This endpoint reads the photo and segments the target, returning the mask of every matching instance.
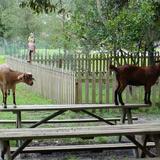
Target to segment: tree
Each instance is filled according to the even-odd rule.
[[[80,46],[85,47],[86,50],[97,49],[101,47],[116,51],[116,50],[127,49],[128,51],[132,51],[148,53],[150,57],[150,64],[154,63],[153,52],[160,38],[160,34],[158,34],[160,30],[159,23],[160,25],[160,0],[142,0],[138,1],[132,0],[82,0],[84,1],[76,0],[71,0],[73,8],[72,6],[71,20],[65,24],[65,32],[64,37],[67,37],[67,39],[74,39],[76,43]],[[61,0],[21,0],[20,6],[25,7],[27,6],[34,10],[37,13],[47,13],[55,11],[59,14],[60,13],[66,13],[66,9],[64,5],[60,5]],[[69,0],[68,0],[62,4],[67,4]]]
[[[20,7],[25,8],[25,7],[29,7],[37,13],[41,13],[43,12],[48,13],[54,11],[55,11],[56,7],[57,7],[57,3],[54,4],[50,1],[52,0],[22,0],[20,3]]]
[[[50,15],[52,15],[52,21],[54,22],[49,22],[48,21],[47,26],[50,30],[49,34],[51,35],[50,38],[52,40],[53,44],[53,46],[56,46],[60,48],[63,48],[66,53],[66,49],[70,48],[73,45],[70,45],[71,43],[70,39],[68,39],[68,33],[66,30],[67,26],[65,25],[67,22],[70,11],[70,4],[72,0],[40,0],[42,1],[36,0],[22,0],[20,3],[20,7],[24,8],[29,7],[36,13],[41,14],[45,13],[51,19]],[[53,14],[54,12],[56,14]],[[53,13],[51,13],[52,11]],[[53,30],[54,29],[56,30]]]
[[[80,45],[88,45],[92,48],[97,48],[101,46],[105,47],[106,45],[107,50],[115,50],[126,49],[130,51],[144,52],[150,55],[151,65],[154,61],[153,56],[153,52],[155,48],[155,42],[159,41],[160,37],[159,30],[160,32],[159,22],[160,24],[160,2],[156,0],[143,0],[139,1],[131,0],[122,0],[124,1],[116,0],[117,1],[111,0],[88,0],[81,1],[75,0],[75,8],[73,12],[71,24],[72,31],[75,36],[80,40]]]

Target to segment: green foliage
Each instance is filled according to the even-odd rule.
[[[1,5],[0,10],[1,15],[0,18],[0,35],[13,40],[22,38],[25,42],[29,33],[33,31],[36,35],[36,44],[40,41],[47,44],[47,47],[52,45],[55,48],[64,48],[64,52],[67,50],[82,47],[87,54],[91,50],[101,50],[99,49],[110,50],[126,49],[129,51],[143,52],[147,51],[152,52],[156,46],[154,45],[160,40],[160,2],[157,0],[143,0],[139,1],[131,0],[130,1],[126,0],[117,1],[111,0],[82,0],[84,1],[76,0],[22,0],[18,1],[14,0],[11,1],[5,0],[0,2]],[[38,14],[40,13],[46,13],[44,14]]]
[[[0,64],[6,63],[5,62],[5,57],[2,55],[0,55]]]
[[[76,37],[82,47],[87,47],[90,49],[98,49],[101,47],[113,50],[115,50],[123,48],[129,50],[135,51],[139,50],[143,51],[148,50],[152,47],[156,41],[160,38],[159,32],[160,26],[159,28],[160,17],[159,10],[160,3],[157,1],[144,0],[140,1],[131,0],[129,1],[112,1],[114,0],[108,1],[101,0],[93,1],[95,0],[83,1],[74,0],[75,5],[70,23],[70,31],[72,31],[72,37]]]
[[[154,21],[154,14],[153,7],[152,3],[145,1],[141,1],[135,5],[135,1],[132,1],[128,4],[130,5],[126,8],[121,9],[119,12],[119,14],[112,19],[111,20],[107,20],[105,24],[109,34],[108,35],[105,41],[110,43],[110,46],[113,45],[112,50],[114,47],[116,43],[117,47],[117,48],[134,49],[136,48],[136,44],[140,41],[145,40],[146,37],[148,33],[147,32],[148,28],[153,25]]]
[[[26,40],[30,32],[33,32],[37,34],[40,32],[41,24],[42,23],[40,17],[41,16],[36,16],[31,9],[27,8],[23,9],[19,8],[19,6],[16,0],[12,0],[14,1],[7,1],[3,2],[5,7],[1,6],[1,16],[0,21],[3,26],[3,34],[2,36],[8,39],[12,39],[16,40],[20,38],[22,38]],[[1,1],[0,3],[2,3]]]
[[[39,0],[41,1],[37,0],[21,0],[20,5],[20,7],[25,8],[25,7],[29,7],[33,10],[38,13],[42,13],[43,12],[48,13],[54,11],[55,11],[56,7],[56,3],[55,5],[53,4],[52,3],[50,0]]]

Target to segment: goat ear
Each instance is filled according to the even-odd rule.
[[[24,74],[22,74],[18,76],[17,79],[20,80],[24,77]]]

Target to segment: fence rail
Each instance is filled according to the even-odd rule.
[[[23,60],[11,57],[7,57],[7,62],[13,69],[24,72],[31,72],[36,80],[34,85],[31,87],[27,87],[28,90],[34,91],[38,93],[47,98],[52,99],[55,103],[60,104],[74,104],[75,102],[75,76],[73,72],[66,71],[62,69],[52,68],[48,66],[45,66],[41,64],[30,64],[26,62]]]

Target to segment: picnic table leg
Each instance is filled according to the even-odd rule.
[[[11,160],[12,159],[11,156],[10,148],[9,141],[0,141],[0,160],[4,160],[6,154],[6,160]]]
[[[128,124],[133,124],[132,116],[131,109],[126,109],[126,113],[128,121]]]
[[[4,141],[4,146],[6,153],[6,160],[11,160],[11,156],[10,147],[9,141]]]
[[[122,111],[120,123],[123,124],[125,123],[126,115],[126,109],[122,109]],[[119,136],[119,142],[121,142],[122,136]]]
[[[133,122],[131,110],[129,107],[127,110],[126,108],[126,112],[128,123],[129,124],[133,124]],[[133,154],[135,157],[139,157],[139,152],[138,147],[137,149],[133,149]],[[136,137],[134,136],[133,136],[134,138]]]
[[[4,143],[1,139],[0,144],[0,160],[4,160]]]
[[[95,114],[88,111],[84,109],[81,110],[81,111],[93,117],[98,119],[99,120],[104,122],[110,125],[115,125],[115,124],[107,120],[106,120],[103,118]]]
[[[146,147],[147,146],[144,146],[136,140],[133,136],[127,135],[126,136],[127,138],[133,142],[136,146],[142,150],[143,153],[144,151],[144,154],[149,156],[150,157],[155,157],[155,154],[149,151],[148,150]]]
[[[157,156],[160,157],[160,135],[157,135],[153,136],[153,138],[154,140],[157,153]]]
[[[21,128],[22,127],[21,118],[21,113],[22,112],[18,111],[15,113],[17,114],[16,127],[17,128]],[[18,140],[17,142],[17,146],[20,146],[22,143],[22,141]]]
[[[149,138],[148,135],[144,135],[140,136],[136,136],[136,140],[145,148],[146,148],[148,139]],[[145,158],[146,156],[146,154],[139,148],[137,148],[137,158]]]

